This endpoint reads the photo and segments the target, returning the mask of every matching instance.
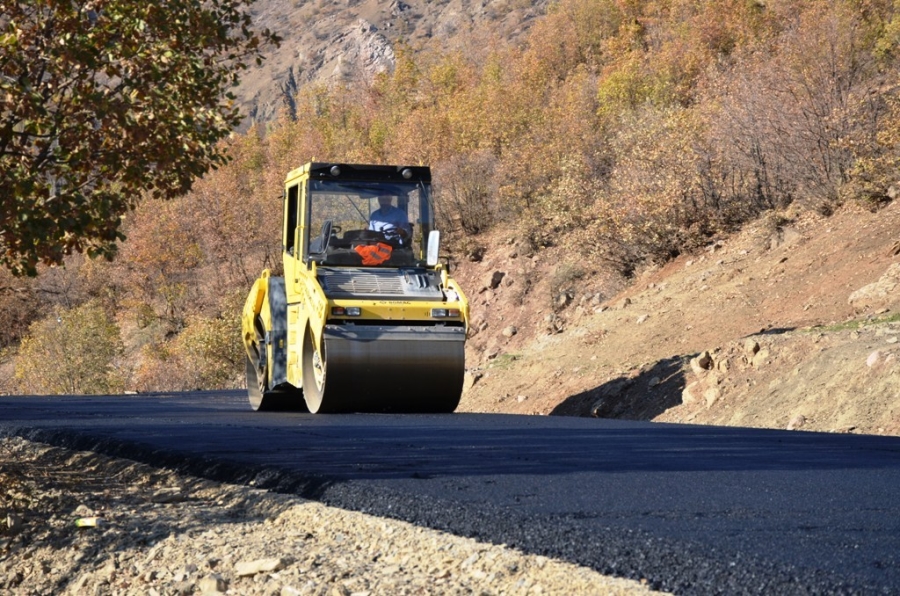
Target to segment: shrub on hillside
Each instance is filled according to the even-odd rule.
[[[116,366],[116,359],[124,352],[118,325],[96,301],[90,301],[80,306],[59,311],[58,315],[35,322],[29,328],[27,336],[22,340],[15,364],[15,377],[18,391],[31,394],[89,394],[119,392],[124,386],[123,374]]]
[[[498,207],[495,184],[497,161],[490,153],[481,152],[470,155],[460,155],[436,167],[435,178],[441,183],[436,185],[436,193],[439,199],[439,227],[447,230],[460,229],[467,234],[477,234],[490,228],[494,223]]]
[[[849,173],[849,179],[840,191],[844,197],[862,202],[867,207],[874,210],[900,197],[900,84],[878,96],[877,100],[884,103],[886,113],[878,130],[874,132],[874,138],[850,138],[846,140],[846,145],[853,153],[856,159]],[[860,133],[865,137],[870,136],[865,133]]]
[[[850,179],[855,157],[851,148],[854,142],[870,147],[880,124],[884,103],[878,100],[879,88],[878,65],[872,54],[873,29],[878,27],[869,14],[843,2],[812,5],[790,21],[769,49],[747,57],[719,81],[715,100],[721,107],[716,123],[715,138],[719,140],[724,158],[733,168],[736,191],[764,208],[781,208],[796,200],[825,213],[831,213],[841,200],[841,189]]]
[[[236,388],[242,384],[245,354],[240,335],[240,321],[236,315],[228,317],[189,317],[184,329],[174,338],[147,345],[142,349],[141,362],[134,374],[135,388],[139,391],[180,391]]]
[[[721,206],[708,201],[699,172],[703,171],[702,154],[696,149],[702,146],[705,132],[703,125],[692,111],[680,108],[658,109],[647,108],[633,114],[613,141],[616,163],[609,181],[598,197],[595,208],[602,216],[591,223],[589,230],[595,241],[595,252],[612,264],[622,273],[629,275],[642,261],[662,261],[701,244],[719,224]]]

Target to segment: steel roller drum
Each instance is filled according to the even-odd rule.
[[[326,370],[326,394],[323,400],[335,411],[453,412],[461,397],[465,367],[465,328],[455,326],[379,325],[326,325],[324,331]]]

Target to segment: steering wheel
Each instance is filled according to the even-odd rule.
[[[400,248],[406,246],[411,235],[401,226],[395,226],[388,228],[383,228],[377,233],[383,238],[385,242],[396,248]]]

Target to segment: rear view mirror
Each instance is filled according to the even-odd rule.
[[[429,231],[426,258],[426,264],[430,267],[436,266],[438,262],[440,246],[440,232],[436,230]]]

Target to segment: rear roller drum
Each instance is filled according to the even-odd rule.
[[[269,368],[268,358],[264,336],[260,331],[262,327],[261,321],[257,320],[256,326],[257,340],[254,345],[255,362],[248,356],[246,363],[246,384],[248,392],[249,403],[254,411],[288,411],[292,410],[305,411],[305,403],[300,392],[292,388],[283,388],[273,389],[269,387],[268,372]]]

